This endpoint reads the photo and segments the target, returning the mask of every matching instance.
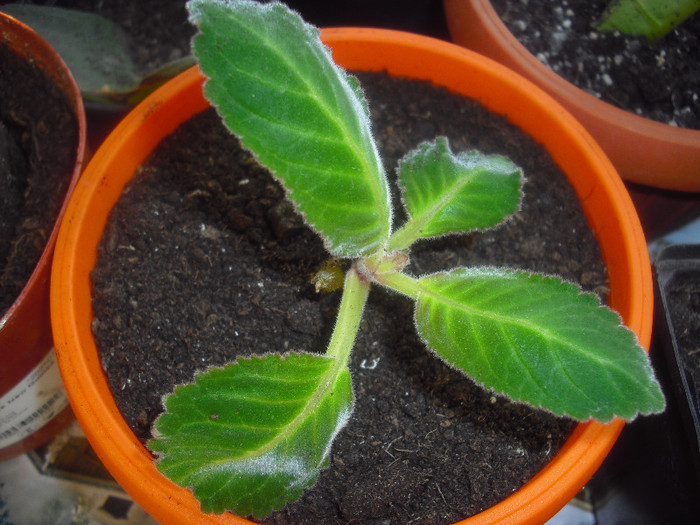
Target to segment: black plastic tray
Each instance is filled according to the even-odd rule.
[[[639,417],[625,427],[610,454],[587,487],[595,515],[597,525],[618,525],[624,523],[644,525],[700,523],[700,434],[697,393],[692,379],[678,359],[678,340],[669,308],[669,288],[687,278],[700,278],[700,245],[672,245],[664,250],[655,261],[655,285],[654,326],[650,358],[667,400],[667,409],[661,414]]]
[[[660,254],[655,263],[656,275],[656,283],[658,288],[657,303],[656,328],[658,332],[659,349],[664,353],[671,381],[668,385],[672,391],[667,391],[667,396],[674,396],[674,400],[678,405],[685,429],[690,451],[696,470],[700,471],[700,400],[698,396],[698,378],[694,378],[684,365],[685,357],[683,350],[679,347],[678,327],[673,318],[671,307],[671,288],[693,279],[700,279],[700,244],[695,245],[674,245],[667,248]],[[696,344],[700,349],[700,340]]]

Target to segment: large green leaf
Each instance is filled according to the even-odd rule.
[[[419,281],[421,291],[416,306],[416,321],[419,332],[431,348],[446,361],[488,388],[517,400],[543,407],[559,415],[569,415],[580,420],[592,418],[606,422],[617,416],[630,420],[640,413],[647,414],[663,410],[665,402],[644,350],[630,330],[622,325],[618,314],[600,304],[596,296],[581,292],[578,287],[557,278],[534,275],[526,272],[497,269],[461,269],[427,276]]]
[[[520,169],[505,157],[494,155],[485,155],[476,151],[457,154],[452,153],[446,138],[441,137],[432,142],[424,143],[403,158],[399,168],[399,180],[409,217],[407,224],[393,235],[389,243],[389,249],[404,249],[417,239],[492,227],[503,221],[506,217],[520,208],[522,177]]]
[[[391,221],[388,187],[376,146],[370,132],[370,123],[366,102],[355,80],[334,64],[329,50],[321,43],[317,29],[305,23],[298,15],[279,3],[261,4],[249,1],[193,0],[188,5],[192,19],[202,31],[193,41],[193,48],[206,77],[205,94],[217,108],[229,128],[285,185],[291,198],[310,224],[321,233],[330,252],[339,256],[352,256],[368,254],[380,248],[388,236]]]
[[[195,383],[177,388],[164,402],[167,411],[155,422],[155,438],[149,442],[149,448],[159,455],[158,467],[169,479],[182,486],[191,488],[201,503],[203,512],[220,512],[231,510],[243,516],[263,517],[299,496],[304,488],[312,484],[327,462],[332,440],[349,418],[353,403],[349,370],[337,360],[317,355],[292,353],[242,359],[222,369],[214,369],[198,375]]]

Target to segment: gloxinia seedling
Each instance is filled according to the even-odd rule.
[[[204,512],[232,510],[241,515],[263,517],[301,495],[327,464],[332,443],[353,412],[353,395],[348,362],[371,285],[379,284],[415,300],[415,325],[424,342],[437,356],[487,388],[516,400],[581,420],[594,418],[604,422],[663,410],[665,402],[643,349],[616,313],[600,304],[597,297],[557,278],[515,270],[488,268],[460,268],[415,278],[405,272],[412,244],[417,240],[493,227],[519,209],[523,176],[509,159],[473,152],[453,154],[445,137],[424,143],[401,159],[398,172],[407,222],[392,232],[392,208],[387,180],[370,128],[368,107],[357,80],[335,65],[317,30],[280,3],[261,4],[247,0],[193,0],[188,3],[191,18],[201,31],[192,43],[202,71],[208,79],[203,90],[228,127],[280,181],[297,210],[320,235],[332,257],[352,260],[344,284],[336,323],[325,354],[297,353],[269,354],[237,359],[234,363],[198,374],[192,384],[180,386],[163,399],[166,411],[157,419],[149,446],[158,456],[157,467],[171,480],[194,491]]]

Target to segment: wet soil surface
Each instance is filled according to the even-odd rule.
[[[238,355],[295,350],[323,351],[331,330],[340,292],[316,293],[309,279],[328,257],[319,238],[292,212],[278,184],[241,149],[210,110],[192,119],[164,141],[126,189],[112,215],[101,244],[93,279],[94,332],[116,401],[138,438],[147,442],[152,422],[161,411],[161,397],[178,384],[191,381],[196,370],[233,361]],[[427,352],[413,330],[412,305],[404,299],[373,288],[350,365],[356,401],[354,416],[333,445],[330,468],[321,473],[318,483],[298,500],[267,519],[268,523],[442,524],[453,522],[487,508],[519,487],[554,456],[573,428],[573,422],[504,399],[484,391]],[[414,247],[410,272],[420,274],[461,265],[515,266],[561,275],[605,296],[607,279],[597,244],[573,192],[547,154],[521,132],[473,102],[420,82],[393,80],[381,74],[361,74],[387,173],[393,173],[398,158],[421,142],[446,134],[455,152],[471,149],[506,154],[522,167],[527,178],[522,210],[504,226],[478,234],[452,237]]]
[[[542,62],[565,79],[595,96],[618,107],[651,119],[685,128],[700,129],[700,13],[697,13],[667,35],[651,43],[644,37],[631,37],[615,33],[604,33],[595,30],[595,24],[600,18],[610,0],[490,0],[493,6],[508,28],[525,47]]]
[[[77,120],[62,92],[41,72],[13,53],[4,45],[0,45],[0,317],[7,311],[25,286],[39,259],[53,228],[72,175],[76,152],[78,131]]]

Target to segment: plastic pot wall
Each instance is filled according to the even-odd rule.
[[[0,362],[3,366],[0,378],[0,460],[32,449],[48,441],[73,419],[66,395],[63,389],[53,349],[49,307],[50,269],[60,221],[64,213],[71,193],[81,173],[85,154],[86,126],[83,105],[78,88],[68,68],[53,48],[27,26],[0,12],[0,45],[7,45],[16,54],[34,63],[53,80],[65,95],[75,114],[78,124],[78,139],[74,154],[74,165],[68,190],[57,220],[52,229],[38,263],[22,291],[6,312],[0,312]]]
[[[667,189],[696,192],[700,190],[700,131],[680,128],[641,117],[600,100],[565,80],[536,59],[513,35],[501,20],[488,0],[443,0],[450,34],[454,42],[491,58],[521,74],[546,91],[564,106],[582,123],[604,150],[624,180]]]
[[[52,315],[60,367],[74,410],[93,447],[118,482],[155,518],[166,523],[249,523],[232,515],[201,515],[198,503],[189,491],[175,486],[158,472],[148,451],[141,445],[122,418],[109,390],[90,328],[92,317],[89,273],[95,264],[97,247],[109,213],[136,168],[162,138],[193,115],[209,107],[201,92],[202,76],[193,68],[182,74],[149,97],[120,124],[95,155],[73,195],[57,244],[52,287]],[[644,237],[629,196],[610,162],[582,127],[566,111],[543,92],[504,67],[463,48],[431,38],[387,30],[341,28],[322,31],[322,38],[331,48],[336,61],[345,68],[387,72],[392,75],[428,80],[480,101],[489,109],[504,115],[544,145],[570,179],[597,234],[610,274],[611,302],[647,348],[650,340],[653,295],[650,268]],[[472,524],[502,522],[541,523],[554,514],[577,493],[602,462],[624,424],[618,421],[605,425],[590,423],[579,425],[559,453],[537,476],[503,502],[464,522]]]
[[[657,292],[658,296],[657,323],[659,327],[659,345],[665,359],[669,374],[669,388],[672,389],[681,414],[690,451],[688,455],[691,459],[696,472],[700,479],[700,393],[695,379],[684,365],[683,351],[678,339],[682,329],[672,313],[673,301],[672,290],[674,286],[682,286],[687,289],[687,279],[700,280],[700,245],[672,245],[660,253],[655,262]]]

